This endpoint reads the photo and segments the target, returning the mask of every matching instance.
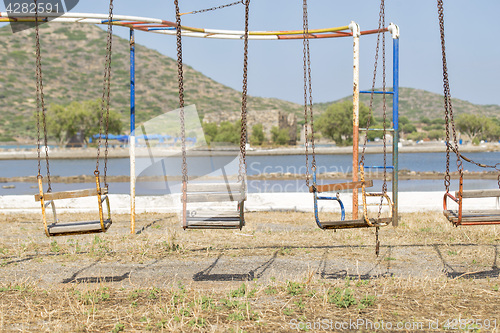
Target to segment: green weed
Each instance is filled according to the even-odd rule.
[[[345,289],[335,288],[332,291],[330,288],[328,298],[328,302],[336,305],[340,308],[347,308],[357,303],[354,297],[352,290],[348,288]]]

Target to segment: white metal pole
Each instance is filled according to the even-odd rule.
[[[352,21],[349,26],[353,35],[353,159],[352,164],[353,168],[352,173],[352,178],[353,182],[358,182],[358,160],[359,138],[359,90],[359,52],[360,30],[359,25]],[[352,219],[358,219],[358,188],[353,188],[352,209]]]

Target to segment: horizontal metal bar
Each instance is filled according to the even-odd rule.
[[[384,129],[382,128],[369,128],[368,131],[384,131]],[[385,131],[390,132],[394,132],[394,129],[392,128],[386,128]],[[359,131],[365,131],[368,129],[364,128],[359,128]]]
[[[317,199],[318,200],[333,200],[337,201],[340,199],[336,197],[319,196],[318,196]]]
[[[387,92],[379,91],[361,91],[358,93],[367,94],[372,94],[370,93],[379,94],[387,94],[392,95],[395,93],[392,91],[385,91]]]
[[[387,167],[381,166],[364,166],[365,169],[385,169],[383,168],[390,169],[394,169],[394,166],[385,166]]]

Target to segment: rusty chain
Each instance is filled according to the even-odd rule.
[[[102,139],[102,132],[104,113],[106,116],[105,125],[105,146],[104,169],[104,175],[103,179],[105,187],[109,187],[107,180],[107,172],[108,150],[109,146],[108,142],[109,122],[110,98],[111,72],[112,46],[113,6],[113,0],[110,0],[108,21],[107,38],[107,43],[104,72],[101,105],[101,109],[99,121],[99,137],[97,151],[97,157],[95,175],[99,176],[99,169],[100,151]]]
[[[387,194],[387,144],[386,139],[387,135],[387,113],[386,88],[386,46],[385,33],[382,33],[382,51],[383,81],[382,85],[383,93],[383,161],[384,159],[383,166],[383,179],[382,194]],[[385,27],[385,9],[384,0],[381,1],[380,13],[381,21],[382,21],[381,26],[379,30]],[[380,218],[382,209],[383,197],[382,195],[379,208],[378,218]]]
[[[463,173],[463,165],[460,156],[454,120],[448,74],[445,43],[444,20],[444,15],[443,0],[437,0],[439,24],[440,28],[440,35],[442,51],[443,80],[444,98],[446,137],[447,146],[446,151],[446,170],[444,180],[444,182],[447,194],[449,191],[451,175],[450,174],[450,139],[450,124],[452,132],[455,151],[457,158],[457,169],[461,177]],[[498,181],[500,187],[500,177]]]
[[[240,148],[239,167],[238,182],[241,182],[243,184],[242,191],[244,191],[244,179],[246,172],[246,154],[247,132],[247,107],[248,75],[248,47],[249,25],[249,8],[250,0],[246,0],[245,5],[245,23],[244,46],[244,56],[243,79],[242,97],[241,108],[241,125]]]
[[[365,158],[365,153],[367,146],[368,137],[368,133],[371,123],[371,118],[373,114],[373,108],[374,92],[376,83],[378,64],[380,45],[380,37],[382,33],[383,39],[383,48],[384,74],[384,84],[385,82],[385,35],[382,31],[385,23],[385,4],[384,0],[381,0],[379,16],[378,29],[376,48],[371,90],[369,106],[369,111],[364,139],[361,156],[359,163],[360,166],[364,166]],[[384,95],[384,105],[385,103],[385,93]],[[385,147],[385,141],[384,143],[384,149]],[[385,126],[385,120],[384,123]]]
[[[386,86],[386,43],[385,34],[383,30],[385,26],[385,1],[381,0],[379,15],[378,30],[373,75],[369,106],[369,112],[366,127],[362,150],[360,161],[359,163],[361,172],[364,172],[365,154],[367,146],[368,137],[368,133],[371,123],[371,118],[373,114],[373,104],[375,87],[376,83],[378,64],[380,49],[380,40],[382,37],[382,81],[383,103],[383,165],[384,167],[382,191],[383,194],[387,193],[387,144],[386,140],[387,126],[387,115]],[[378,213],[378,218],[380,218],[382,212],[383,198],[382,195]],[[378,235],[377,237],[377,243],[378,241]]]
[[[39,24],[38,11],[35,11],[35,32],[36,54],[36,92],[37,114],[37,149],[38,171],[37,178],[41,178],[41,157],[40,150],[41,146],[40,121],[40,112],[41,114],[43,131],[44,133],[44,142],[47,177],[47,181],[48,187],[47,192],[52,192],[51,184],[48,148],[48,139],[46,121],[46,114],[44,98],[42,69],[41,58],[40,36],[39,33]],[[37,0],[34,0],[35,8],[37,4]]]
[[[380,47],[380,39],[382,34],[382,72],[383,112],[383,146],[384,168],[384,180],[382,188],[382,194],[384,194],[387,192],[387,151],[386,134],[387,128],[386,123],[387,119],[386,94],[386,61],[385,34],[383,30],[385,26],[385,1],[381,0],[380,6],[377,39],[374,66],[369,107],[369,112],[366,127],[361,156],[359,163],[361,174],[361,179],[364,180],[364,172],[365,154],[367,146],[368,137],[368,133],[371,123],[371,118],[373,114],[373,104],[377,73]],[[375,252],[378,257],[379,254],[380,243],[379,238],[379,226],[376,226],[375,235],[375,246],[376,248]],[[365,219],[371,225],[366,215],[366,195],[364,185],[363,188],[363,200]],[[382,212],[383,199],[383,195],[382,195],[379,207],[378,216],[379,220]]]
[[[303,0],[303,58],[304,66],[303,64],[304,74],[304,113],[305,123],[304,127],[305,135],[305,145],[306,167],[306,186],[309,187],[310,180],[309,167],[309,138],[308,127],[310,123],[311,137],[310,139],[312,152],[311,171],[316,172],[315,146],[314,137],[313,101],[312,94],[312,82],[310,52],[309,41],[308,18],[308,9],[307,0]],[[316,184],[313,184],[314,189]]]
[[[463,155],[457,151],[456,151],[454,147],[450,145],[450,147],[449,147],[452,151],[460,156],[460,158],[470,163],[482,168],[489,168],[494,169],[498,171],[500,171],[500,162],[493,165],[492,163],[491,165],[477,162]]]
[[[184,81],[183,72],[182,49],[182,33],[181,16],[180,14],[178,0],[174,0],[176,15],[176,30],[177,52],[178,81],[179,95],[180,120],[182,159],[182,167],[183,197],[184,205],[187,191],[188,173],[187,165],[185,129],[184,98]]]
[[[216,10],[225,8],[233,6],[240,4],[244,4],[244,0],[240,0],[235,2],[223,5],[213,7],[200,10],[197,10],[185,13],[181,13],[180,15],[193,14],[203,13]]]

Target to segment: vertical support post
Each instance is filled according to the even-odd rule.
[[[47,223],[45,205],[45,201],[43,187],[42,177],[40,174],[37,178],[39,190],[40,200],[42,212],[42,217],[44,226],[44,230],[47,237],[50,237],[50,235],[48,231],[48,227]]]
[[[351,21],[349,28],[351,29],[353,36],[353,145],[352,178],[353,182],[358,181],[359,145],[359,90],[359,52],[360,28],[355,22]],[[352,208],[352,219],[358,219],[358,188],[353,189]]]
[[[399,169],[398,160],[399,127],[399,27],[391,23],[389,27],[389,32],[391,32],[393,40],[393,131],[393,155],[392,153],[393,165],[392,189],[393,195],[393,217],[392,226],[398,226],[398,173]]]
[[[136,174],[135,167],[135,41],[134,30],[130,28],[130,134],[129,138],[130,160],[130,183],[131,217],[131,234],[135,234],[135,213],[136,209],[135,204],[135,181],[136,183],[135,174]]]
[[[104,225],[103,211],[102,207],[101,190],[99,177],[99,173],[97,172],[95,173],[96,189],[98,204],[99,214],[101,229],[102,232],[106,232],[106,229]]]

